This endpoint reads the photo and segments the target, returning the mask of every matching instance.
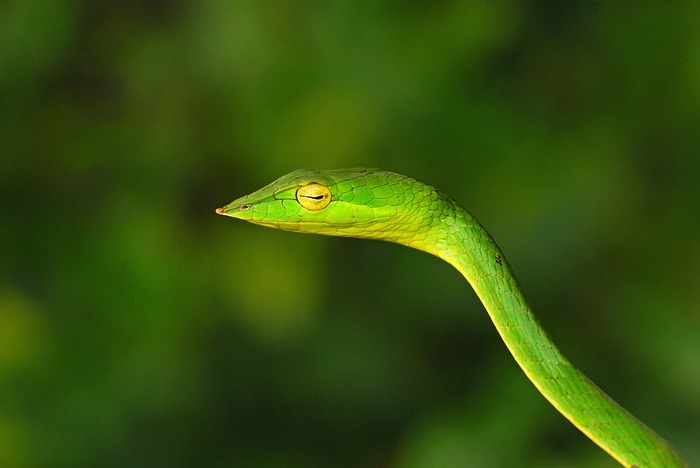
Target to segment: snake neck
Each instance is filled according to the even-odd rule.
[[[608,396],[572,365],[570,361],[561,353],[539,323],[526,300],[518,283],[504,256],[490,235],[473,216],[447,196],[435,191],[430,196],[433,214],[430,219],[413,219],[413,225],[401,230],[401,237],[392,240],[435,255],[453,265],[469,282],[481,300],[501,337],[516,361],[529,379],[547,400],[586,435],[625,466],[686,466],[684,462],[668,443],[644,425]]]
[[[489,233],[472,215],[446,195],[435,192],[440,209],[435,212],[429,224],[422,223],[425,227],[423,231],[399,241],[409,246],[435,255],[454,266],[467,280],[480,298],[506,345],[525,372],[529,374],[528,363],[533,359],[543,362],[547,361],[555,365],[554,374],[557,366],[571,367],[570,363],[555,346],[531,311],[520,286],[505,257]]]

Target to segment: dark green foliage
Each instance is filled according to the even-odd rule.
[[[513,363],[482,308],[458,273],[435,258],[393,245],[274,232],[215,216],[214,209],[296,168],[378,166],[419,178],[452,195],[483,222],[501,245],[545,327],[568,356],[613,397],[677,446],[692,464],[700,464],[700,294],[700,8],[693,2],[648,2],[632,9],[595,2],[395,2],[371,5],[348,2],[299,3],[208,0],[197,2],[43,2],[27,0],[0,6],[0,370],[0,466],[613,466],[613,462],[547,405]]]

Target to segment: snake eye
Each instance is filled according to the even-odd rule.
[[[328,187],[317,183],[311,183],[301,187],[300,186],[296,193],[296,198],[300,205],[310,211],[317,211],[327,207],[331,200],[331,193]]]

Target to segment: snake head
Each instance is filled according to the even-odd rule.
[[[417,216],[421,216],[421,207],[426,204],[417,202],[436,193],[432,188],[407,177],[379,169],[352,168],[348,169],[319,171],[304,169],[293,171],[268,185],[215,211],[219,214],[240,219],[263,226],[290,231],[332,235],[386,239],[401,231],[401,224],[410,216],[413,226]]]

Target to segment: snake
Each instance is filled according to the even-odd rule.
[[[469,212],[451,198],[435,188],[410,177],[377,168],[351,168],[328,170],[299,169],[283,176],[266,186],[217,209],[216,213],[266,227],[295,232],[382,240],[397,243],[435,255],[455,267],[468,281],[483,304],[504,343],[523,372],[550,404],[586,436],[624,467],[680,467],[689,465],[670,444],[605,393],[569,361],[550,338],[533,312],[506,258],[490,234]]]

